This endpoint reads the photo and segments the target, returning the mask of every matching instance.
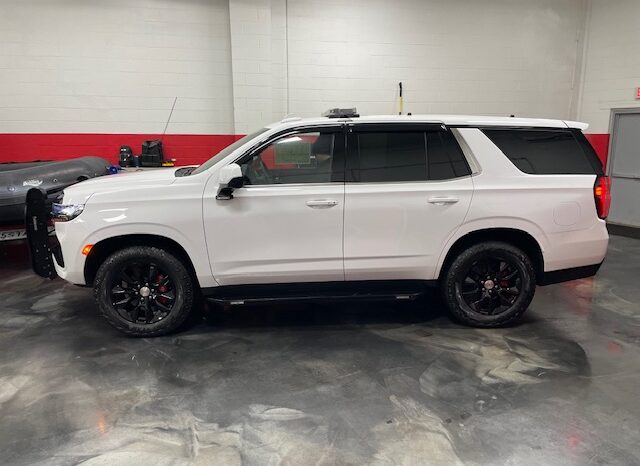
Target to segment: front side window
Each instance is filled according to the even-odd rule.
[[[263,185],[309,183],[325,183],[336,181],[336,175],[343,161],[338,155],[344,145],[341,132],[329,131],[309,131],[287,135],[276,139],[255,153],[240,161],[246,185]]]
[[[449,131],[438,130],[394,130],[391,126],[388,130],[369,130],[365,128],[358,131],[350,138],[350,159],[348,163],[349,172],[353,174],[353,181],[362,182],[404,182],[453,179],[471,174],[469,166],[455,138]]]
[[[191,172],[193,175],[201,173],[207,170],[223,159],[230,154],[239,147],[266,132],[269,128],[263,128],[255,132],[247,135],[236,141],[223,149],[214,156],[201,165]]]

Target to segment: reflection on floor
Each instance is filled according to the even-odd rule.
[[[122,337],[96,316],[90,290],[35,278],[24,263],[4,259],[0,274],[0,448],[4,464],[287,464],[640,464],[640,288],[640,241],[613,236],[608,257],[597,278],[540,288],[524,322],[511,328],[479,331],[451,323],[434,302],[394,306],[370,304],[292,305],[223,310],[211,308],[203,321],[182,334],[156,339],[133,339]]]

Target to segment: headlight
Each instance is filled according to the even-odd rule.
[[[81,214],[84,208],[84,204],[73,204],[65,205],[56,203],[52,203],[52,218],[54,222],[64,222],[69,221],[75,218]]]

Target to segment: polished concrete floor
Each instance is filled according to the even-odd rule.
[[[451,323],[437,306],[348,304],[258,307],[209,311],[204,320],[182,334],[154,339],[131,339],[119,335],[96,316],[90,290],[34,278],[22,263],[0,255],[0,463],[5,464],[284,464],[295,465],[318,464],[492,464],[640,464],[640,241],[613,236],[607,260],[596,278],[541,288],[523,322],[507,329],[475,330]]]

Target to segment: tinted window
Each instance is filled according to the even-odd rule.
[[[602,173],[602,168],[594,153],[590,155],[570,130],[491,129],[482,130],[489,138],[511,161],[517,168],[526,173],[533,174],[598,174]]]
[[[240,139],[223,149],[214,156],[201,165],[191,172],[191,174],[197,174],[205,171],[213,166],[228,155],[232,153],[236,149],[251,140],[257,137],[268,130],[267,128],[263,128],[253,133],[248,135],[247,135]]]
[[[366,182],[394,182],[436,180],[449,179],[469,175],[470,170],[465,158],[453,135],[447,131],[387,131],[365,130],[357,133],[352,143],[356,146],[354,151],[359,164],[355,177],[355,181]]]
[[[326,183],[332,181],[334,167],[334,163],[343,164],[343,158],[338,162],[334,162],[334,156],[344,145],[342,133],[320,132],[303,132],[278,138],[256,153],[240,162],[246,185],[260,185],[306,183]]]
[[[427,133],[427,144],[428,178],[431,180],[437,180],[450,179],[470,175],[471,171],[461,150],[453,135],[447,131],[433,131]]]
[[[364,182],[413,181],[422,181],[427,179],[426,163],[425,140],[424,132],[366,132],[357,134],[359,161],[359,181]]]

